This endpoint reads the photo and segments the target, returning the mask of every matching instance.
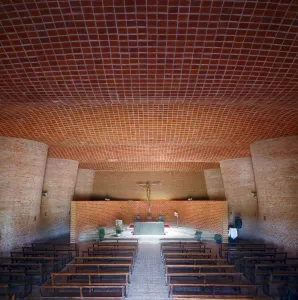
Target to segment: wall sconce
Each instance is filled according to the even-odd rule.
[[[188,201],[192,201],[193,199],[192,198],[188,198]]]
[[[42,191],[42,197],[46,197],[48,194],[48,192],[46,191]]]
[[[105,198],[105,201],[110,201],[110,199],[109,198]]]

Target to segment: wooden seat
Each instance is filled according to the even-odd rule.
[[[211,253],[207,254],[208,253],[203,253],[189,252],[185,253],[177,252],[173,252],[169,253],[164,253],[163,256],[164,259],[169,258],[210,258],[212,257]]]
[[[166,254],[167,253],[211,253],[212,248],[181,248],[177,247],[177,248],[172,247],[170,248],[169,248],[161,250],[162,255]]]
[[[250,293],[251,296],[257,296],[258,292],[259,285],[253,284],[246,284],[240,283],[242,284],[232,283],[219,284],[197,283],[198,284],[190,283],[192,284],[184,283],[174,283],[169,285],[169,297],[173,296],[192,297],[196,297],[202,294],[206,296],[209,295],[214,297],[219,292],[218,290],[220,287],[220,296],[224,295],[229,297],[227,298],[232,298],[238,296],[239,298],[240,290],[243,289],[253,289],[253,292]],[[184,290],[182,291],[175,291],[175,287],[192,288],[196,287],[201,289],[197,292]],[[206,289],[205,291],[202,289]]]
[[[136,250],[127,250],[121,249],[123,250],[117,249],[96,249],[92,251],[88,250],[86,251],[82,251],[82,255],[83,257],[85,253],[86,254],[89,256],[101,256],[106,255],[111,256],[116,255],[114,256],[120,255],[118,256],[130,255],[135,256],[136,254]]]
[[[187,283],[190,285],[193,283],[206,283],[208,277],[211,277],[213,281],[215,276],[218,279],[227,279],[225,278],[231,279],[232,277],[233,281],[235,281],[235,277],[239,284],[240,282],[241,284],[243,274],[239,272],[228,272],[198,273],[186,273],[182,272],[184,273],[172,273],[168,274],[168,278],[167,283],[168,285],[172,283]],[[189,280],[189,278],[195,278],[195,280]],[[197,281],[199,279],[201,282]],[[214,282],[210,282],[208,283],[212,283]]]
[[[23,298],[29,295],[32,291],[32,285],[26,278],[26,274],[22,272],[3,272],[0,276],[0,300],[2,296],[4,299],[8,299],[14,295],[17,297]]]
[[[68,264],[66,265],[67,271],[68,272],[72,270],[76,270],[74,271],[77,272],[77,270],[85,270],[96,269],[96,270],[99,274],[99,272],[104,269],[111,270],[119,269],[122,271],[127,271],[131,274],[132,273],[131,266],[133,266],[129,263],[106,263],[94,264],[88,263],[90,264],[85,264],[71,263],[73,264]]]
[[[32,280],[33,283],[37,283],[42,284],[47,278],[47,274],[49,274],[45,269],[43,265],[44,264],[41,264],[28,262],[26,263],[1,263],[0,266],[0,276],[3,273],[23,272],[26,276],[30,276]],[[34,279],[35,276],[38,276],[39,278],[38,282],[35,282]]]
[[[164,262],[165,265],[170,264],[174,265],[189,264],[218,264],[218,263],[222,264],[227,263],[226,259],[219,258],[221,259],[215,258],[207,258],[203,259],[199,258],[200,259],[192,258],[166,258],[165,257]]]
[[[235,270],[235,266],[233,265],[229,265],[225,264],[223,265],[165,265],[165,272],[166,276],[171,273],[171,269],[178,270],[176,269],[180,270],[182,269],[186,271],[184,272],[190,273],[189,270],[193,270],[197,273],[201,273],[203,269],[204,270],[216,270],[221,271],[223,270],[228,271],[226,270],[231,271]]]
[[[125,299],[125,287],[120,285],[92,285],[70,285],[67,284],[63,285],[43,285],[41,288],[41,299],[52,298],[50,299],[57,298],[69,298],[73,299],[74,298],[86,299],[90,298],[116,300],[121,300]]]

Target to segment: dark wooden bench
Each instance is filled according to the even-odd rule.
[[[97,284],[83,285],[85,284],[79,285],[71,285],[67,284],[63,285],[45,285],[41,286],[41,298],[44,299],[51,298],[49,299],[57,298],[76,299],[74,298],[85,299],[92,298],[99,299],[108,300],[106,299],[113,300],[125,300],[125,285],[119,285],[115,284],[107,284],[103,285]]]
[[[107,241],[119,243],[126,242],[133,242],[137,244],[138,244],[139,240],[140,239],[134,238],[119,238],[121,239],[117,238],[104,238],[104,240],[100,241],[99,240],[95,243],[93,244],[99,244],[109,242]]]
[[[30,276],[32,280],[32,283],[37,283],[41,284],[47,279],[47,275],[49,274],[44,267],[43,264],[35,263],[30,263],[26,262],[28,263],[1,263],[0,266],[0,274],[1,276],[1,272],[12,272],[10,273],[17,272],[22,272],[28,276]],[[35,276],[38,276],[39,278],[38,282],[35,282],[34,279]]]
[[[73,272],[82,272],[85,270],[90,271],[90,269],[96,269],[96,272],[100,273],[103,269],[104,270],[122,269],[117,271],[120,271],[118,272],[124,271],[128,271],[131,275],[132,271],[132,265],[129,263],[99,263],[95,264],[95,263],[82,264],[74,263],[70,263],[72,264],[67,264],[66,267],[67,272],[71,272],[71,269],[75,271]],[[121,270],[124,269],[126,270]]]
[[[268,282],[264,285],[264,292],[269,295],[272,296],[278,296],[271,290],[274,289],[293,285],[297,287],[298,277],[298,273],[297,271],[293,272],[289,271],[290,272],[284,271],[285,272],[278,271],[280,272],[272,272],[270,273]],[[277,276],[279,280],[274,280]]]
[[[72,256],[80,255],[79,254],[79,249],[77,245],[78,244],[60,244],[42,243],[32,243],[31,246],[32,251],[54,251],[52,250],[60,251],[58,250],[68,251],[72,252]]]
[[[121,249],[123,250],[113,249],[105,249],[99,250],[101,249],[96,249],[92,251],[88,250],[86,251],[82,251],[82,255],[83,257],[85,253],[86,254],[89,256],[101,256],[106,255],[111,256],[116,255],[120,256],[124,256],[125,254],[135,256],[136,254],[136,250],[129,250]]]
[[[171,283],[169,286],[169,297],[179,296],[186,297],[198,297],[199,295],[213,297],[217,295],[221,296],[225,296],[229,299],[241,296],[241,289],[247,289],[245,290],[251,289],[254,291],[249,293],[256,298],[258,293],[259,285],[254,284],[236,283],[230,282],[232,283],[190,283],[181,283]],[[185,290],[187,287],[192,289],[194,288],[200,288],[200,291],[196,292],[194,291],[189,291]],[[185,288],[184,289],[183,291],[175,291],[175,287]],[[221,289],[221,293],[219,295],[218,290]],[[248,291],[246,295],[247,298]]]
[[[208,258],[204,259],[198,258],[200,259],[192,258],[165,258],[164,260],[164,264],[173,264],[177,265],[184,264],[213,264],[215,265],[219,263],[222,264],[227,263],[226,259],[218,258]]]
[[[219,278],[221,279],[226,277],[231,278],[234,282],[235,284],[235,277],[237,281],[237,282],[241,284],[243,274],[239,272],[217,272],[215,273],[172,273],[168,274],[167,279],[167,283],[168,285],[172,283],[179,283],[184,282],[191,283],[191,282],[188,278],[195,278],[195,280],[191,281],[194,283],[206,283],[208,277],[212,277],[214,281],[214,277]],[[201,279],[201,277],[203,282],[199,282],[198,279]],[[210,282],[208,283],[212,283],[214,282]],[[186,278],[188,279],[187,281]]]
[[[169,249],[165,249],[161,250],[161,254],[162,256],[167,253],[211,253],[212,248],[171,248]]]
[[[172,253],[164,253],[163,255],[163,259],[172,258],[204,258],[212,258],[212,257],[211,253],[207,254],[205,253],[199,253],[189,252],[187,253],[176,252]]]
[[[280,257],[285,259],[286,261],[287,253],[283,252],[236,252],[231,254],[230,254],[227,259],[229,263],[233,263],[236,261],[234,260],[240,259],[243,257],[255,256],[262,257]]]
[[[51,273],[51,286],[64,285],[81,285],[79,284],[85,285],[89,284],[90,285],[120,285],[125,286],[125,290],[127,294],[127,292],[129,281],[129,271],[123,272],[119,272],[115,271],[115,272],[109,271],[111,272],[98,272],[94,273],[86,272],[71,272]],[[93,282],[92,278],[96,278]]]
[[[1,292],[0,296],[1,296],[8,300],[10,299],[8,292],[8,284],[6,284],[0,283],[0,288]]]
[[[5,297],[11,297],[15,296],[19,298],[23,298],[29,295],[32,291],[32,283],[28,282],[26,274],[23,272],[3,272],[3,270],[0,274],[0,300],[2,296],[6,299]]]
[[[85,257],[75,257],[73,261],[75,263],[82,263],[86,264],[91,263],[128,263],[132,264],[133,267],[134,263],[134,258],[132,255],[131,257],[127,256],[95,256],[87,257],[89,256]]]
[[[117,247],[122,246],[130,246],[138,248],[138,243],[132,242],[101,242],[99,243],[95,243],[91,246],[94,248],[104,247],[109,246],[117,248]]]
[[[177,249],[178,248],[195,249],[200,248],[198,249],[206,248],[206,244],[204,243],[180,243],[178,244],[174,243],[172,244],[165,244],[167,245],[162,244],[161,247],[161,252],[164,249],[169,249],[173,248]]]
[[[10,252],[11,257],[36,257],[34,258],[41,257],[55,257],[61,259],[63,262],[65,264],[71,260],[69,256],[70,255],[65,254],[49,252],[47,251],[43,251],[42,253],[34,251],[32,252],[26,252],[12,251],[14,252]]]
[[[35,250],[31,247],[22,247],[22,251],[25,256],[27,253],[34,254],[32,253],[41,254],[46,254],[43,256],[51,256],[62,255],[62,254],[66,256],[64,257],[68,257],[68,261],[71,261],[74,256],[73,253],[73,251],[66,249],[61,249],[43,250]]]
[[[170,270],[182,270],[183,268],[183,272],[180,271],[179,273],[184,273],[182,272],[191,273],[190,270],[193,270],[193,272],[200,273],[202,273],[202,270],[215,270],[219,272],[227,271],[230,272],[235,270],[235,266],[234,265],[230,265],[224,264],[226,265],[165,265],[165,275],[167,276],[172,273],[178,273],[178,271],[173,272],[173,271]]]
[[[267,277],[269,277],[271,272],[285,272],[283,271],[289,272],[289,271],[293,272],[297,272],[298,267],[298,263],[293,263],[295,264],[256,264],[254,265],[254,269],[251,273],[250,275],[250,279],[255,283],[257,283],[257,280],[258,276]]]
[[[66,263],[66,260],[61,258],[55,257],[27,257],[21,256],[19,257],[8,257],[8,260],[12,263],[25,263],[29,262],[36,263],[40,263],[44,265],[50,273],[51,272],[56,272],[63,268],[63,267]],[[1,261],[0,263],[1,265]]]
[[[138,248],[137,246],[123,246],[119,244],[115,244],[119,246],[114,246],[109,245],[107,246],[103,245],[90,247],[89,246],[88,250],[93,252],[105,250],[131,250],[137,252]]]

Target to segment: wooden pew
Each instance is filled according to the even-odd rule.
[[[227,259],[229,263],[233,263],[235,260],[240,259],[244,257],[254,256],[263,257],[280,257],[285,259],[286,261],[287,253],[283,252],[236,252],[231,254],[230,254]]]
[[[169,289],[169,297],[174,297],[178,296],[187,297],[197,297],[201,294],[203,296],[209,296],[215,297],[216,295],[221,296],[217,292],[217,288],[226,289],[229,291],[224,293],[226,299],[230,299],[240,297],[241,293],[240,294],[241,289],[253,289],[253,292],[250,294],[255,297],[258,293],[259,285],[253,284],[245,284],[243,283],[239,284],[230,282],[230,283],[203,283],[176,283],[170,284]],[[187,291],[175,291],[174,288],[177,287],[183,287],[183,288],[187,287],[191,288],[195,287],[200,288],[204,288],[205,290],[204,292],[200,291],[201,292]],[[229,292],[234,291],[234,294]]]
[[[93,252],[105,250],[132,250],[136,252],[137,252],[137,246],[123,246],[119,244],[114,244],[119,246],[110,245],[106,246],[104,245],[89,247],[88,250]]]
[[[34,251],[32,252],[26,252],[12,251],[14,252],[10,252],[11,257],[36,257],[34,258],[41,257],[54,257],[62,259],[64,263],[65,264],[71,260],[67,254],[56,253],[45,251],[41,253],[39,252]]]
[[[98,249],[91,251],[89,249],[86,251],[82,251],[82,255],[83,257],[85,253],[86,254],[89,256],[102,256],[106,255],[111,256],[116,255],[120,256],[131,255],[135,256],[136,254],[136,250],[129,250],[107,249],[101,249],[103,250]]]
[[[71,250],[66,249],[62,249],[56,250],[58,249],[46,250],[35,250],[31,247],[22,247],[22,251],[25,256],[28,253],[46,254],[43,256],[49,256],[50,253],[50,256],[55,256],[60,254],[64,254],[67,258],[68,256],[68,262],[72,260],[73,256],[73,254]]]
[[[132,265],[129,263],[103,263],[97,263],[99,264],[92,263],[84,264],[72,263],[67,265],[66,264],[67,272],[71,272],[71,269],[74,269],[74,272],[79,272],[90,271],[91,268],[96,269],[96,272],[99,273],[103,270],[102,269],[106,270],[106,269],[110,270],[117,269],[126,269],[124,270],[117,270],[120,272],[124,271],[128,271],[131,275],[132,271]]]
[[[0,296],[1,296],[8,300],[10,299],[8,292],[8,284],[4,284],[0,283],[0,291],[1,289]]]
[[[34,276],[38,276],[39,278],[38,284],[42,284],[47,278],[47,274],[49,274],[45,269],[43,265],[44,264],[30,263],[26,262],[28,263],[1,263],[0,266],[0,276],[2,271],[6,273],[11,272],[11,273],[16,272],[22,272],[28,276],[30,276],[34,281]]]
[[[197,248],[189,247],[191,248],[186,247],[182,248],[169,246],[165,246],[165,248],[161,250],[162,253],[179,252],[185,253],[186,252],[203,253],[211,253],[211,251],[212,249],[208,247],[201,248]]]
[[[271,272],[270,274],[269,281],[264,286],[264,292],[269,295],[272,296],[277,296],[273,293],[272,289],[274,288],[274,289],[282,287],[290,286],[292,285],[297,287],[298,277],[298,272],[296,271],[293,272],[289,271],[281,271],[277,272]],[[277,277],[278,277],[278,280],[273,281],[275,280],[273,279]]]
[[[110,246],[112,246],[116,248],[120,246],[132,246],[138,248],[138,243],[132,242],[113,242],[115,243],[111,242],[102,242],[100,243],[93,243],[92,247],[95,248]]]
[[[131,257],[127,256],[94,256],[90,257],[74,257],[74,263],[81,263],[85,264],[92,263],[128,263],[132,264],[133,267],[134,263],[134,258],[132,255]]]
[[[8,300],[10,296],[13,297],[14,295],[19,298],[23,298],[29,295],[32,291],[32,284],[27,280],[26,275],[24,272],[4,272],[2,271],[0,276],[0,299],[2,299],[1,297],[7,297],[8,294]]]
[[[215,270],[220,272],[224,271],[228,271],[231,272],[235,270],[235,265],[229,265],[225,264],[223,265],[165,265],[165,273],[166,277],[170,274],[175,272],[171,272],[172,269],[180,270],[183,269],[183,272],[187,270],[192,270],[196,272],[197,273],[202,273],[202,270]],[[192,273],[189,271],[185,273]],[[179,272],[177,271],[174,273],[178,273]],[[181,270],[179,273],[182,273]]]
[[[215,264],[215,265],[219,263],[222,264],[227,263],[226,259],[218,258],[208,258],[204,259],[188,258],[165,258],[164,260],[164,264],[173,264],[177,265],[184,264],[193,264],[195,265],[199,263],[200,264]]]
[[[32,243],[31,246],[33,249],[38,250],[49,250],[53,249],[55,250],[64,249],[76,252],[78,251],[78,247],[77,244],[73,243],[66,243],[62,244],[52,243]]]
[[[8,258],[11,263],[28,263],[26,262],[40,263],[44,265],[50,273],[51,272],[56,272],[63,268],[63,267],[66,263],[65,259],[60,258],[56,257],[24,257],[20,256],[22,257],[10,257]],[[0,263],[1,265],[1,261]]]
[[[124,271],[119,272],[115,271],[116,272],[100,272],[96,273],[84,272],[85,273],[79,272],[71,272],[51,273],[51,286],[68,285],[97,285],[97,286],[104,285],[120,285],[125,286],[125,291],[127,292],[129,281],[129,271],[123,272]],[[98,278],[93,281],[92,278]],[[83,281],[82,277],[87,279],[84,280]],[[78,276],[81,279],[77,279]],[[105,279],[103,280],[103,276]]]
[[[254,265],[254,269],[251,273],[250,276],[251,280],[255,283],[257,283],[257,278],[258,276],[269,277],[272,272],[297,272],[298,267],[298,263],[294,264],[256,264]]]
[[[173,253],[164,253],[163,255],[163,259],[170,258],[199,258],[203,259],[208,258],[212,258],[212,257],[211,253],[202,253],[190,252],[186,253],[177,252]]]
[[[207,273],[174,273],[168,274],[168,278],[167,283],[168,287],[170,284],[177,283],[189,283],[187,284],[196,283],[206,283],[208,277],[212,277],[214,281],[214,277],[222,279],[228,277],[228,279],[233,279],[231,280],[235,283],[241,283],[243,274],[240,272],[209,272]],[[187,279],[190,278],[196,278],[192,280]],[[236,279],[237,282],[235,282],[235,277]],[[210,283],[214,283],[212,282],[207,282]]]
[[[168,243],[164,245],[163,243],[161,246],[161,252],[164,249],[179,248],[194,249],[198,249],[196,248],[202,249],[206,248],[206,244],[204,243],[181,243],[175,244],[177,243],[169,244]]]
[[[257,256],[253,257],[243,257],[239,260],[240,270],[242,272],[245,274],[249,273],[254,267],[255,264],[260,264],[264,263],[271,264],[285,264],[285,258],[281,257],[265,257],[267,256],[260,257]]]
[[[134,238],[119,238],[121,239],[117,238],[104,238],[104,240],[100,241],[99,240],[95,243],[93,244],[100,244],[105,243],[109,241],[114,243],[117,242],[115,243],[129,242],[133,242],[137,244],[138,244],[139,240],[140,239]]]
[[[71,285],[67,284],[63,285],[45,285],[41,286],[41,299],[46,299],[48,298],[53,299],[57,298],[59,299],[63,298],[68,299],[79,298],[84,299],[84,298],[88,299],[91,298],[107,300],[107,299],[114,300],[125,300],[125,285],[119,285],[115,284],[108,284],[102,285],[98,284],[84,285],[85,284],[79,285]],[[73,289],[77,289],[77,292],[73,292]],[[104,290],[101,292],[97,291],[99,290]]]

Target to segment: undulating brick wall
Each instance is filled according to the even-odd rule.
[[[265,240],[276,244],[287,251],[296,256],[298,255],[298,136],[292,136],[275,139],[265,140],[257,142],[251,145],[251,151],[257,190],[259,210],[258,234]]]
[[[42,237],[46,236],[51,237],[62,235],[70,232],[70,208],[74,193],[78,167],[78,162],[76,161],[63,159],[49,158],[47,162],[43,187],[43,190],[47,192],[47,196],[42,198],[41,204],[40,233]]]
[[[225,198],[225,192],[222,177],[221,170],[219,169],[206,169],[208,170],[204,170],[204,174],[205,178],[206,186],[208,197],[211,200],[224,200]]]
[[[48,145],[33,141],[7,137],[0,137],[0,251],[7,252],[26,243],[28,243],[38,237],[38,229],[42,188],[47,157]]]
[[[147,212],[147,201],[73,201],[71,212],[71,241],[81,241],[90,233],[96,233],[99,226],[114,227],[116,219],[122,219],[125,225],[133,222],[138,214],[142,220],[146,220]],[[179,212],[179,222],[180,226],[186,226],[202,230],[206,234],[213,234],[218,233],[223,234],[226,238],[227,232],[227,203],[224,201],[174,201],[161,200],[157,201],[153,201],[151,205],[151,213],[153,220],[157,220],[158,216],[163,216],[165,222],[176,227],[176,217],[174,217],[174,211]]]
[[[239,231],[239,236],[243,238],[255,238],[256,236],[257,225],[258,205],[257,198],[252,194],[256,191],[254,175],[251,158],[247,157],[245,158],[240,158],[222,161],[220,162],[220,166],[224,185],[226,198],[229,206],[229,221],[231,225],[234,225],[235,216],[240,216],[243,222],[243,226]]]
[[[94,170],[84,169],[78,169],[76,181],[74,198],[84,198],[84,200],[88,199],[92,196],[93,187],[95,172]]]
[[[208,199],[204,175],[204,171],[200,172],[96,172],[94,181],[93,196],[97,199],[103,198],[118,199],[141,199],[145,200],[146,196],[146,193],[144,188],[137,185],[137,182],[160,181],[160,184],[153,187],[152,186],[151,195],[152,200],[168,200],[193,198],[194,199]]]

